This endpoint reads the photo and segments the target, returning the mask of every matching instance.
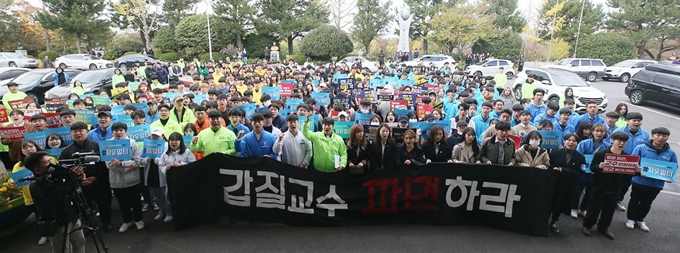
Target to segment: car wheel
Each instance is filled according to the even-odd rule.
[[[97,66],[94,64],[90,64],[89,67],[89,69],[93,70],[91,69],[97,69]]]
[[[593,72],[591,72],[587,74],[586,79],[587,81],[592,82],[596,81],[597,77],[597,73]]]
[[[481,78],[483,74],[482,73],[481,71],[477,71],[472,75],[475,77],[480,77]]]
[[[10,67],[17,67],[16,63],[13,62],[9,62],[8,65]]]
[[[622,82],[627,83],[629,81],[630,77],[630,75],[626,73],[621,75],[619,80]]]
[[[520,86],[516,86],[514,89],[514,95],[516,100],[519,101],[520,101],[522,97],[522,93],[521,84]]]
[[[127,69],[127,68],[126,64],[122,63],[121,62],[118,66],[118,68],[123,69]]]
[[[27,96],[28,97],[32,99],[33,99],[33,101],[40,103],[41,103],[41,102],[38,96],[34,94],[30,93],[28,93]]]
[[[640,105],[644,103],[644,96],[641,90],[633,90],[629,96],[629,100],[630,100],[632,104],[636,105]]]
[[[66,64],[62,63],[60,65],[59,63],[59,68],[66,69],[67,68]]]
[[[514,73],[512,72],[507,72],[506,75],[507,79],[510,80],[514,77]]]

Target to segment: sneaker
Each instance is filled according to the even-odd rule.
[[[618,202],[616,208],[617,210],[622,211],[626,211],[626,209],[622,204],[621,202]]]
[[[135,222],[136,228],[139,230],[144,229],[145,225],[143,221],[137,221],[139,222]]]
[[[649,232],[650,230],[649,228],[644,221],[640,222],[636,222],[636,224],[640,230],[644,231],[645,232]]]
[[[152,209],[156,211],[160,210],[159,206],[155,204],[154,203],[154,208]]]
[[[46,237],[41,237],[39,240],[38,245],[44,245],[48,242],[48,238]]]
[[[147,212],[149,209],[149,205],[146,203],[144,203],[142,208],[142,212]]]
[[[582,210],[584,211],[580,211],[579,214],[580,216],[585,217],[586,217],[587,213],[587,210]]]
[[[155,216],[154,219],[154,220],[159,221],[157,220],[162,220],[165,216],[165,215],[161,213],[157,213],[159,214]]]
[[[629,229],[634,229],[635,225],[635,222],[632,220],[627,220],[626,224],[625,222],[625,227]]]
[[[571,215],[570,216],[575,219],[579,218],[578,217],[578,211],[576,209],[572,209],[571,211]]]
[[[166,222],[171,222],[173,220],[173,216],[169,215],[171,216],[166,216],[164,220],[164,222],[168,223]]]
[[[550,224],[550,230],[555,233],[560,233],[560,231],[558,227],[557,226],[555,221],[552,221]]]
[[[132,224],[133,223],[123,223],[120,228],[119,231],[121,233],[126,232]]]

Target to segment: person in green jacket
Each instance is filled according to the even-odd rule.
[[[116,69],[114,70],[114,74],[112,77],[112,85],[115,87],[116,84],[120,83],[124,83],[125,81],[125,76],[120,69]]]
[[[191,151],[195,152],[199,152],[203,151],[205,156],[214,153],[221,153],[235,156],[236,154],[235,141],[236,137],[234,133],[223,127],[222,128],[221,113],[217,110],[213,110],[208,115],[211,127],[202,131],[196,136],[192,140],[190,147]]]
[[[499,69],[499,73],[495,75],[493,80],[494,80],[496,84],[495,87],[498,91],[501,95],[508,81],[507,77],[504,70],[504,67],[500,67]]]
[[[174,107],[170,110],[170,119],[174,120],[179,123],[182,128],[182,130],[187,123],[193,123],[196,119],[194,114],[192,110],[185,106],[184,105],[184,98],[182,95],[178,95],[173,98]]]
[[[522,99],[526,98],[531,100],[532,98],[533,100],[533,91],[538,88],[538,84],[534,79],[534,75],[530,73],[527,77],[527,79],[523,85],[522,83]]]
[[[166,104],[161,104],[158,109],[159,119],[152,123],[151,122],[150,129],[152,130],[158,128],[163,129],[167,137],[172,133],[175,132],[183,134],[183,129],[177,121],[170,118],[170,110],[171,110],[170,106]]]
[[[26,98],[27,96],[25,93],[18,90],[18,84],[14,82],[10,82],[7,84],[9,91],[9,93],[3,95],[2,100],[3,105],[6,109],[7,115],[11,114],[12,109],[9,104],[10,101],[20,100]]]
[[[81,81],[79,80],[75,80],[74,82],[74,86],[71,91],[72,94],[77,94],[78,96],[82,96],[86,92],[83,86]]]
[[[209,71],[207,67],[203,64],[201,64],[199,68],[198,66],[198,71],[204,78],[204,80],[207,80],[209,75]]]
[[[323,172],[336,172],[344,169],[344,165],[347,164],[347,146],[343,143],[343,139],[338,135],[333,132],[334,120],[329,117],[323,119],[322,122],[323,132],[310,132],[310,119],[313,117],[308,117],[303,126],[303,135],[312,143],[313,149],[313,164],[316,170]],[[336,163],[336,156],[338,160]]]

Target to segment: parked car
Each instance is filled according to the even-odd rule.
[[[465,73],[469,76],[475,76],[479,77],[488,76],[494,76],[499,73],[499,68],[503,66],[506,75],[508,79],[512,79],[515,75],[515,70],[513,69],[513,65],[512,61],[508,60],[500,59],[488,59],[477,64],[468,66],[465,69]]]
[[[71,91],[74,86],[75,81],[79,81],[82,83],[86,93],[91,93],[98,94],[102,89],[107,91],[110,95],[110,91],[112,88],[112,78],[115,68],[110,68],[108,69],[101,69],[85,71],[73,78],[68,82],[57,87],[51,89],[45,93],[45,98],[50,99],[66,99],[71,93]]]
[[[547,67],[564,69],[575,73],[582,77],[587,81],[593,82],[597,80],[598,77],[604,77],[606,74],[605,70],[607,66],[601,59],[577,58],[567,58],[559,61],[557,65],[551,65]]]
[[[35,101],[41,103],[44,101],[44,94],[46,92],[54,87],[54,80],[53,75],[56,71],[53,69],[40,69],[27,72],[15,78],[13,81],[19,85],[19,91],[24,92]],[[70,78],[74,78],[83,71],[75,69],[64,69],[64,72],[69,75]],[[0,87],[0,94],[5,94],[9,91],[7,85]]]
[[[0,52],[0,67],[6,66],[7,67],[12,67],[33,68],[37,68],[39,64],[37,60],[23,56],[19,54],[11,52]]]
[[[535,81],[539,82],[538,87],[545,91],[544,99],[548,102],[553,102],[558,103],[565,92],[566,88],[572,88],[575,101],[574,111],[580,113],[586,113],[586,104],[591,101],[595,101],[598,105],[598,111],[604,112],[608,105],[608,100],[606,94],[595,88],[574,73],[566,70],[555,68],[545,67],[543,68],[527,68],[519,74],[514,83],[513,91],[517,100],[520,100],[522,96],[522,84],[525,83],[526,79],[529,74],[533,74]]]
[[[6,67],[0,67],[0,85],[4,85],[16,77],[20,75],[29,71],[31,70],[26,68]]]
[[[614,79],[627,83],[630,77],[631,77],[648,65],[657,63],[656,61],[648,60],[643,60],[634,59],[630,60],[625,60],[614,65],[606,68],[606,72],[602,79],[606,81]]]
[[[142,54],[130,54],[132,55],[127,55],[122,57],[116,58],[114,61],[114,67],[119,68],[127,68],[128,66],[132,66],[137,62],[141,63],[139,64],[144,64],[145,62],[149,62],[153,64],[155,64],[156,60],[154,57]]]
[[[676,109],[680,106],[680,66],[675,65],[655,64],[651,64],[638,72],[631,78],[626,87],[624,92],[632,104],[638,105],[650,102],[664,106],[670,107]]]
[[[354,56],[348,56],[350,57],[346,57],[339,61],[336,65],[339,66],[341,62],[345,61],[347,64],[351,66],[356,60],[356,59],[360,59],[361,61],[362,68],[365,68],[374,73],[378,71],[378,67],[374,63],[367,59],[362,57]]]
[[[91,69],[112,68],[114,64],[110,61],[104,60],[97,57],[86,54],[69,54],[56,58],[54,65],[63,68]]]
[[[435,67],[440,68],[444,67],[445,62],[446,63],[450,63],[452,68],[453,68],[452,64],[456,63],[456,61],[453,57],[445,55],[424,55],[420,57],[409,61],[401,62],[407,66],[413,67],[418,66],[419,61],[422,61],[425,66],[429,66],[430,63],[433,63]]]

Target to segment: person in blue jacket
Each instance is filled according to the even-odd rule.
[[[236,139],[235,146],[240,146],[239,157],[268,157],[273,159],[277,159],[277,154],[273,150],[273,146],[275,143],[277,137],[270,133],[264,130],[264,117],[261,113],[256,113],[251,117],[251,122],[253,126],[253,131]]]
[[[637,227],[641,230],[647,232],[651,231],[644,220],[649,212],[653,202],[661,190],[664,188],[665,182],[672,182],[647,177],[643,175],[635,175],[632,180],[632,188],[629,201],[627,215],[627,221],[625,225],[628,229],[633,229]],[[659,127],[651,130],[652,136],[650,140],[635,147],[631,155],[638,156],[642,159],[643,158],[657,160],[677,164],[678,161],[675,153],[667,142],[671,131],[664,127]],[[650,168],[643,167],[643,171]]]
[[[58,67],[59,68],[56,68],[55,72],[52,76],[52,77],[54,80],[54,86],[56,87],[69,81],[70,79],[69,75],[67,73],[66,74],[62,68]]]
[[[592,172],[589,171],[589,164],[582,168],[586,173],[581,174],[578,179],[572,204],[571,217],[577,219],[579,215],[585,217],[590,204],[592,193],[592,188],[588,187],[592,181]],[[591,128],[592,138],[580,141],[577,146],[576,150],[583,154],[584,156],[592,158],[593,155],[599,151],[609,148],[611,144],[605,140],[608,139],[606,128],[603,124],[597,124]],[[591,162],[586,157],[587,163]],[[580,199],[583,194],[583,200]]]
[[[556,125],[560,118],[561,117],[557,114],[560,109],[559,105],[557,103],[551,102],[547,104],[547,109],[544,113],[540,113],[534,117],[533,121],[533,125],[538,125],[538,121],[539,122],[544,119],[550,120],[553,124],[554,125]]]
[[[89,131],[87,138],[88,140],[97,141],[95,142],[105,141],[113,138],[113,134],[111,129],[112,121],[112,114],[108,111],[99,111],[97,114],[98,119],[98,124],[93,130]]]
[[[586,108],[587,113],[584,114],[577,118],[573,119],[572,126],[577,127],[579,126],[581,122],[588,120],[593,124],[591,125],[601,124],[606,125],[605,119],[598,115],[598,104],[592,100],[588,102],[587,101]]]
[[[625,153],[631,154],[635,148],[639,145],[646,143],[651,137],[649,133],[641,128],[643,117],[641,113],[635,112],[629,112],[626,116],[627,126],[618,128],[612,132],[623,132],[629,135],[629,140],[626,145],[624,149]],[[629,176],[624,183],[623,188],[620,192],[617,207],[618,211],[626,211],[625,205],[623,206],[622,202],[628,189],[631,184],[632,177]]]
[[[546,92],[542,89],[538,88],[533,90],[533,100],[526,107],[525,105],[525,110],[529,111],[531,114],[531,119],[534,120],[538,115],[547,111],[547,105],[543,102],[543,98]]]
[[[553,125],[553,131],[562,133],[562,136],[565,136],[569,133],[575,133],[575,129],[569,122],[572,113],[570,109],[566,108],[561,108],[559,111],[559,118]]]
[[[477,144],[481,144],[482,137],[487,128],[489,128],[492,117],[490,115],[493,105],[489,102],[484,102],[481,107],[482,107],[481,114],[478,114],[471,118],[471,121],[473,121],[475,125],[475,131],[477,134],[477,139],[479,143]]]

